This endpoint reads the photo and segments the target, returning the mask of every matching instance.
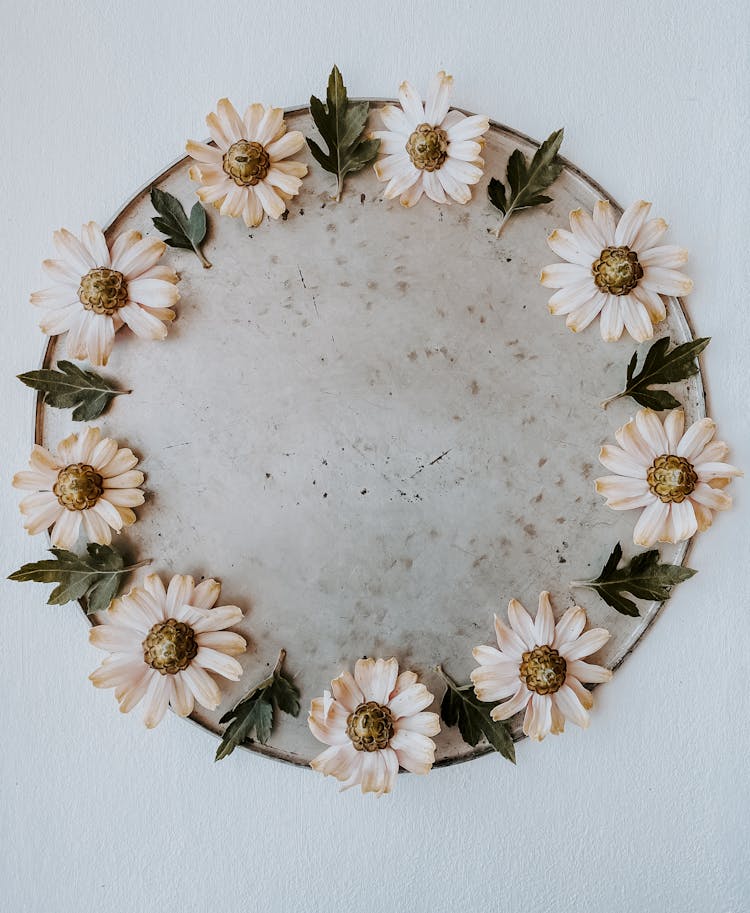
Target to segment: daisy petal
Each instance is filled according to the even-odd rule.
[[[366,701],[374,701],[380,704],[386,704],[395,685],[398,674],[398,662],[394,657],[388,660],[378,659],[359,659],[355,665],[354,678],[362,692]]]
[[[616,246],[627,246],[632,249],[636,238],[647,217],[651,207],[650,203],[641,200],[633,203],[625,210],[616,228],[614,238],[614,242]]]
[[[716,424],[710,418],[704,418],[692,424],[682,437],[676,448],[676,454],[690,461],[698,461],[703,450],[716,434]]]
[[[553,699],[558,709],[566,719],[572,722],[582,728],[587,728],[589,724],[589,716],[587,712],[576,695],[567,684],[563,684],[563,686],[554,694]]]
[[[506,720],[520,711],[527,705],[531,696],[531,693],[522,682],[511,699],[494,707],[490,712],[491,718],[495,721]]]
[[[634,544],[649,548],[663,536],[669,515],[669,505],[656,498],[651,504],[645,507],[636,524],[633,534]]]

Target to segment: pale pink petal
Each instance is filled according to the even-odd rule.
[[[571,661],[567,663],[567,674],[574,676],[582,683],[600,683],[609,681],[612,677],[612,671],[602,666],[585,662],[579,659]]]
[[[398,92],[398,98],[404,112],[413,129],[418,125],[425,122],[425,114],[423,105],[419,95],[412,85],[408,81],[404,81],[400,86]]]
[[[50,491],[56,479],[57,473],[54,474],[33,470],[17,472],[14,476],[12,482],[13,487],[23,490],[36,491]]]
[[[110,253],[103,232],[96,222],[91,221],[83,226],[82,233],[82,243],[86,248],[97,267],[110,268]]]
[[[657,218],[645,222],[638,232],[633,242],[630,247],[638,252],[647,250],[653,247],[667,230],[669,225],[661,218]]]
[[[550,645],[554,639],[555,629],[555,622],[548,591],[544,591],[539,595],[538,609],[534,624],[534,631],[536,644],[543,645]]]
[[[652,464],[656,456],[660,455],[664,451],[657,451],[641,434],[635,420],[632,419],[615,432],[615,438],[623,449],[647,468]]]
[[[557,623],[555,634],[552,646],[559,651],[562,647],[571,642],[576,640],[584,629],[586,622],[586,614],[584,609],[580,606],[574,605],[567,610]]]
[[[103,485],[104,489],[115,489],[136,488],[142,484],[144,480],[144,476],[142,472],[138,470],[130,470],[111,477],[103,476]]]
[[[561,645],[560,652],[567,662],[585,657],[594,653],[607,643],[611,637],[610,632],[602,628],[595,628],[587,631],[582,634],[574,641]]]
[[[587,728],[589,724],[589,715],[577,696],[567,684],[563,684],[563,686],[553,695],[553,699],[558,709],[566,719],[572,722],[582,728]]]
[[[552,701],[550,696],[533,693],[528,704],[522,731],[534,741],[542,741],[550,731],[552,723],[551,714]]]
[[[663,267],[670,269],[678,269],[687,262],[689,257],[687,249],[674,245],[655,246],[647,250],[638,250],[638,258],[642,267],[651,266]]]
[[[580,208],[570,212],[570,223],[573,234],[579,248],[590,255],[589,266],[598,258],[602,250],[607,246],[603,234],[594,222],[592,216],[586,211]]]
[[[199,646],[195,659],[198,664],[208,671],[216,673],[232,681],[239,681],[243,672],[242,667],[236,659],[221,652],[205,646]]]
[[[167,615],[170,616],[180,608],[187,605],[190,605],[194,590],[194,580],[192,576],[188,575],[174,575],[170,581],[167,590],[165,606]]]
[[[53,233],[53,242],[61,257],[82,277],[90,270],[97,266],[93,258],[82,242],[67,229],[63,228]]]
[[[603,445],[599,453],[599,461],[608,469],[614,473],[636,479],[646,479],[647,469],[637,458],[632,456],[623,449],[613,445]]]
[[[692,424],[682,437],[677,446],[675,453],[689,461],[699,460],[701,453],[714,436],[716,431],[716,424],[710,418],[703,418]]]
[[[217,105],[217,115],[221,123],[223,130],[225,136],[230,139],[232,143],[236,142],[244,138],[244,124],[237,111],[227,98],[222,98]]]
[[[180,296],[177,288],[173,283],[157,278],[147,278],[142,277],[128,281],[128,299],[134,301],[151,308],[159,308],[163,307],[170,308],[178,301]]]
[[[624,321],[623,312],[617,296],[608,295],[605,304],[601,311],[600,328],[602,339],[607,342],[611,342],[619,340],[621,336],[625,325]]]
[[[109,479],[123,474],[137,465],[138,459],[129,448],[120,448],[109,462],[97,468],[104,479]]]
[[[165,605],[166,599],[166,589],[159,575],[157,574],[149,574],[144,579],[143,584],[146,590],[154,599],[160,607]],[[166,619],[166,613],[162,616]]]
[[[135,507],[144,503],[145,499],[144,493],[139,489],[105,489],[102,496],[103,498],[116,507]]]
[[[590,249],[585,250],[581,247],[578,239],[570,232],[563,229],[556,229],[547,237],[547,244],[555,253],[566,261],[586,266],[590,268],[592,265],[592,254]]]
[[[116,624],[110,623],[97,625],[89,629],[89,642],[97,648],[113,653],[134,652],[141,648],[142,637],[131,628]]]
[[[689,294],[693,289],[693,281],[680,272],[675,270],[651,266],[644,268],[644,273],[641,281],[645,287],[661,294],[676,296],[683,296]]]
[[[432,704],[433,696],[422,683],[417,683],[401,691],[388,701],[387,705],[395,719],[413,715],[422,711]]]
[[[218,686],[208,673],[196,663],[192,663],[181,672],[185,683],[199,703],[208,710],[215,710],[221,700],[221,693]]]
[[[188,140],[186,144],[186,151],[192,158],[200,162],[209,164],[220,165],[222,161],[223,155],[221,150],[201,142]]]
[[[638,342],[642,342],[653,337],[654,330],[652,320],[646,307],[635,297],[631,295],[620,296],[620,307],[625,327],[632,338]]]
[[[335,679],[331,683],[331,689],[335,700],[342,704],[349,713],[353,712],[361,703],[365,702],[365,698],[359,686],[352,675],[348,671],[344,671]]]
[[[607,505],[611,508],[617,510],[628,510],[645,506],[653,501],[655,497],[651,491],[646,480],[629,478],[622,476],[606,476],[595,480],[595,490],[607,499]]]
[[[270,218],[277,219],[286,211],[286,203],[267,182],[262,181],[253,188],[253,189],[264,210]]]
[[[206,610],[211,609],[215,604],[220,594],[221,584],[213,578],[209,578],[202,581],[195,587],[189,604],[196,608]]]
[[[690,496],[691,500],[713,510],[719,511],[728,509],[732,505],[732,501],[731,497],[721,490],[713,487],[704,482],[699,482],[693,491]]]
[[[448,75],[444,71],[440,71],[431,81],[427,94],[425,104],[425,122],[433,126],[439,126],[448,112],[453,86],[453,77]]]
[[[519,601],[515,599],[511,599],[508,608],[508,618],[512,628],[524,643],[527,650],[532,650],[536,644],[535,638],[534,625],[532,620],[529,614]]]
[[[354,769],[359,768],[362,762],[362,757],[367,752],[358,752],[350,741],[346,744],[331,746],[310,762],[311,767],[327,776],[332,776],[341,781],[347,780]],[[356,785],[350,781],[349,786]]]
[[[420,179],[409,188],[400,196],[400,204],[408,208],[412,207],[418,203],[422,196],[424,191],[424,184],[422,179]]]
[[[238,634],[233,632],[221,630],[205,632],[196,635],[196,641],[199,646],[205,646],[232,655],[240,655],[245,652],[247,644],[245,638]]]
[[[98,514],[111,528],[117,531],[121,530],[123,523],[121,515],[115,506],[102,497],[94,505],[91,510]]]
[[[455,112],[456,120],[455,124],[446,121],[455,113],[451,111],[448,116],[443,122],[442,127],[446,130],[450,143],[468,140],[473,140],[487,132],[489,128],[489,121],[488,117],[481,115],[462,116],[459,112]]]
[[[61,320],[70,314],[71,306],[80,310],[81,306],[77,288],[66,284],[59,284],[52,287],[39,290],[31,294],[29,301],[34,306],[53,310],[44,316],[40,325],[45,333],[49,335],[54,335],[64,330],[55,330],[47,329],[53,320]]]
[[[565,684],[571,689],[585,710],[590,710],[593,706],[593,697],[590,691],[575,677],[571,675],[566,675]]]
[[[607,296],[597,292],[591,299],[570,312],[566,320],[566,325],[574,332],[582,332],[597,317],[607,300]]]
[[[81,519],[85,537],[89,541],[104,545],[109,545],[112,539],[112,535],[110,527],[100,514],[94,509],[81,510]]]
[[[406,730],[420,733],[423,735],[430,737],[439,733],[441,728],[439,714],[432,712],[423,712],[425,711],[409,716],[404,716],[394,721],[394,731]]]
[[[54,495],[49,494],[49,499],[43,503],[39,503],[31,510],[29,510],[24,522],[24,527],[27,531],[29,535],[36,535],[52,526],[58,522],[65,510],[59,503]],[[28,500],[24,498],[24,503]]]
[[[308,719],[308,725],[315,738],[327,745],[340,745],[351,744],[346,730],[349,713],[344,706],[336,701],[333,701],[327,713],[325,711],[323,698],[314,698],[311,703],[311,707]]]
[[[130,302],[118,311],[123,320],[136,335],[144,339],[161,340],[167,337],[167,328],[162,321],[137,304]]]
[[[388,659],[358,659],[355,665],[354,678],[362,692],[366,701],[374,701],[380,704],[386,704],[394,688],[398,673],[398,661],[394,658]]]
[[[294,130],[287,133],[277,140],[269,144],[266,149],[272,163],[285,158],[296,153],[305,147],[305,142],[304,136],[299,130]]]
[[[506,720],[520,711],[526,706],[530,699],[531,693],[527,688],[525,683],[521,683],[516,692],[511,699],[503,703],[499,704],[491,710],[490,715],[494,721]]]
[[[404,113],[401,109],[393,105],[387,105],[379,110],[380,117],[384,125],[388,131],[401,135],[405,143],[413,128],[408,122]]]
[[[145,238],[137,241],[122,252],[116,261],[113,254],[113,268],[122,273],[129,282],[137,278],[145,271],[156,265],[166,250],[166,244],[161,240],[154,238]]]
[[[435,744],[429,737],[418,732],[401,729],[395,732],[390,742],[390,746],[396,753],[400,766],[413,773],[420,774],[427,774],[434,763],[435,753]]]
[[[663,455],[669,453],[669,442],[665,431],[663,425],[656,412],[648,408],[645,408],[638,411],[635,417],[636,425],[641,436],[649,445],[656,455]]]
[[[157,674],[152,676],[144,697],[144,711],[143,720],[147,728],[152,729],[161,721],[168,707],[171,690],[169,682],[169,676]]]
[[[200,620],[192,624],[196,634],[224,629],[238,623],[242,619],[243,615],[242,610],[236,606],[229,605],[225,606],[218,606],[209,610],[202,610],[194,609],[193,611],[200,614]]]
[[[192,692],[182,676],[182,671],[176,674],[171,676],[171,689],[170,704],[179,717],[186,717],[190,715],[194,708],[194,698]]]
[[[517,691],[519,680],[519,666],[517,661],[510,661],[495,665],[480,666],[472,671],[470,676],[476,695],[481,701],[494,702],[510,697]]]
[[[627,246],[633,249],[635,240],[647,217],[651,207],[650,203],[641,200],[633,203],[625,210],[619,222],[615,231],[614,242],[616,246]]]
[[[75,511],[64,510],[55,523],[51,535],[51,546],[69,550],[72,549],[78,539],[80,530],[81,520],[80,511]]]
[[[575,283],[579,283],[591,277],[591,270],[579,264],[569,263],[555,263],[544,267],[540,275],[540,283],[545,287],[557,289]]]
[[[634,288],[630,294],[636,298],[646,309],[653,324],[658,324],[666,318],[666,306],[663,300],[659,294],[639,284]]]
[[[286,129],[284,122],[284,114],[281,108],[267,107],[258,126],[256,137],[257,142],[266,147],[274,141],[279,139],[285,133]]]
[[[593,221],[605,243],[605,246],[614,246],[614,237],[616,226],[613,210],[610,201],[598,200],[594,207],[593,214]]]
[[[462,205],[468,203],[471,198],[471,192],[467,184],[458,177],[453,163],[448,159],[443,166],[437,172],[438,178],[446,194],[454,200]]]
[[[498,645],[504,654],[511,659],[520,660],[522,653],[526,651],[527,647],[522,639],[496,615],[494,617],[494,626]]]

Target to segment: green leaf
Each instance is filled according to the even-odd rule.
[[[491,203],[502,212],[504,217],[495,233],[498,238],[503,228],[513,213],[531,207],[551,202],[552,198],[542,193],[557,179],[563,168],[563,163],[556,158],[562,142],[564,130],[560,129],[554,132],[540,145],[529,164],[520,149],[515,149],[510,156],[506,169],[507,189],[501,181],[492,177],[488,185],[488,196]]]
[[[257,742],[267,745],[275,720],[276,709],[297,718],[300,711],[300,694],[298,688],[282,670],[287,651],[282,649],[274,669],[270,676],[257,685],[233,708],[221,717],[220,724],[228,724],[215,755],[216,762],[233,753],[234,749],[250,738],[254,731]]]
[[[376,157],[380,144],[380,139],[362,139],[369,110],[369,101],[349,102],[346,87],[338,67],[334,66],[328,79],[326,105],[313,95],[310,100],[310,108],[313,119],[328,149],[327,153],[312,139],[306,138],[311,152],[323,169],[337,176],[337,191],[336,200],[340,199],[345,176],[360,170]]]
[[[165,244],[175,248],[193,250],[205,268],[211,268],[211,264],[202,252],[201,247],[207,232],[207,222],[206,211],[198,201],[193,205],[189,219],[179,200],[171,194],[156,187],[151,188],[151,201],[158,215],[152,218],[154,226],[165,235]]]
[[[492,705],[481,701],[477,698],[471,684],[460,686],[438,666],[439,671],[447,686],[441,705],[441,718],[448,727],[458,726],[463,740],[474,748],[483,736],[493,749],[515,764],[515,750],[509,726],[506,721],[493,721],[490,715]]]
[[[670,337],[663,337],[656,341],[650,348],[646,354],[641,370],[636,375],[637,352],[634,352],[626,372],[626,384],[624,389],[602,403],[603,407],[620,397],[629,396],[641,405],[659,411],[680,407],[679,401],[666,390],[652,389],[652,385],[672,383],[686,379],[698,373],[699,369],[698,356],[709,344],[710,337],[698,338],[677,346],[669,352]]]
[[[622,567],[618,568],[622,558],[622,549],[619,542],[613,550],[599,576],[590,580],[573,582],[570,586],[587,588],[595,590],[607,604],[622,614],[633,617],[639,617],[640,613],[635,602],[622,594],[629,593],[637,599],[663,601],[670,598],[672,587],[692,577],[698,571],[679,565],[659,563],[659,551],[655,549],[638,554]]]
[[[52,407],[62,409],[76,407],[72,414],[73,421],[90,421],[101,415],[115,396],[123,395],[131,392],[117,389],[108,381],[95,372],[82,369],[70,362],[64,360],[57,363],[57,369],[42,369],[28,372],[18,375],[18,379],[28,386],[42,393],[44,403]]]
[[[27,564],[9,576],[10,581],[27,582],[58,583],[49,596],[47,604],[60,605],[82,598],[86,599],[86,610],[88,614],[106,610],[117,594],[124,579],[133,570],[150,562],[144,561],[126,567],[123,556],[110,546],[90,542],[87,546],[88,554],[81,556],[67,550],[56,548],[49,549],[55,558]]]

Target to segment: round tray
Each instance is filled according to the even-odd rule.
[[[599,448],[635,409],[628,399],[602,410],[600,400],[620,389],[634,342],[602,343],[596,324],[576,336],[546,310],[549,292],[538,284],[539,269],[557,259],[545,243],[552,228],[566,225],[569,211],[609,195],[569,163],[553,188],[554,203],[515,215],[499,240],[493,234],[501,215],[486,201],[489,176],[503,177],[513,147],[533,155],[534,141],[494,123],[486,137],[486,171],[469,205],[438,206],[425,198],[412,210],[386,199],[371,167],[348,178],[340,203],[330,199],[335,180],[302,151],[311,169],[285,218],[250,229],[209,209],[208,271],[192,253],[170,249],[165,259],[181,274],[178,316],[164,343],[147,343],[122,330],[105,374],[129,389],[96,424],[141,456],[149,496],[127,538],[140,557],[152,557],[151,571],[219,577],[223,601],[239,604],[247,614],[238,629],[249,641],[243,680],[226,688],[222,705],[214,714],[198,708],[191,719],[217,734],[219,717],[271,668],[281,647],[302,694],[303,712],[297,720],[281,715],[268,746],[247,746],[280,760],[306,764],[323,749],[306,728],[305,710],[337,674],[363,655],[394,657],[421,675],[439,700],[444,688],[434,668],[439,662],[457,680],[466,681],[473,666],[472,647],[493,640],[492,616],[516,596],[533,612],[540,589],[550,590],[557,615],[576,600],[586,607],[591,625],[604,625],[614,634],[599,659],[612,668],[633,648],[658,612],[659,604],[645,605],[639,620],[618,615],[590,591],[569,592],[569,581],[597,574],[618,540],[631,553],[635,512],[613,512],[594,491]],[[133,197],[107,228],[108,240],[127,228],[154,235],[149,190],[154,183],[192,206],[196,186],[188,179],[189,159],[181,159]],[[70,430],[69,414],[37,405],[35,441],[53,448]],[[463,744],[456,729],[444,729],[436,739],[438,764],[466,760],[486,751]],[[678,301],[669,300],[667,321],[657,330],[677,343],[693,338]],[[705,414],[700,376],[678,386],[690,421]],[[316,135],[308,107],[287,112],[288,128]],[[45,366],[65,355],[55,338],[46,349]],[[682,562],[688,545],[664,550],[669,559]]]

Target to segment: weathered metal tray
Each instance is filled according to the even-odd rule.
[[[244,680],[230,687],[218,712],[195,711],[193,720],[217,733],[219,716],[267,671],[283,646],[307,707],[338,673],[363,655],[393,656],[422,675],[439,700],[443,689],[435,664],[467,681],[475,644],[492,641],[492,614],[516,596],[533,611],[540,589],[550,589],[558,614],[574,601],[568,581],[598,572],[617,540],[630,552],[635,513],[610,511],[593,489],[599,447],[634,409],[629,399],[602,410],[600,400],[620,389],[633,341],[604,344],[595,325],[576,336],[546,310],[549,291],[538,285],[539,268],[556,259],[544,241],[552,228],[566,225],[569,211],[609,195],[569,163],[553,189],[554,203],[515,216],[499,240],[492,234],[500,216],[486,201],[489,175],[503,176],[511,149],[535,150],[532,140],[496,124],[487,135],[485,176],[469,205],[438,206],[425,198],[411,211],[385,198],[371,167],[349,178],[340,203],[330,200],[333,180],[303,151],[311,169],[285,219],[252,230],[211,210],[207,254],[214,267],[206,271],[191,253],[170,249],[167,259],[181,275],[179,315],[164,343],[146,343],[122,330],[106,373],[134,393],[117,398],[99,425],[141,457],[149,495],[127,537],[139,557],[153,557],[153,571],[219,577],[225,600],[246,610],[241,631],[249,640]],[[593,625],[603,624],[614,633],[600,660],[613,667],[635,646],[660,607],[646,605],[640,620],[619,616],[589,591],[576,591]],[[276,759],[305,764],[322,749],[309,732],[303,715],[281,719],[268,746],[250,746]],[[108,238],[128,228],[154,234],[148,185],[130,201],[108,227]],[[71,430],[69,414],[37,406],[36,441],[52,447]],[[184,158],[152,182],[192,205],[194,190]],[[437,738],[439,763],[466,760],[483,752],[463,744],[456,730],[444,730]],[[680,305],[673,299],[660,332],[680,343],[692,337]],[[691,421],[705,413],[702,384],[697,376],[678,389]],[[289,128],[315,135],[307,107],[288,112]],[[54,339],[47,348],[45,365],[65,355]],[[686,544],[665,553],[680,562]]]

